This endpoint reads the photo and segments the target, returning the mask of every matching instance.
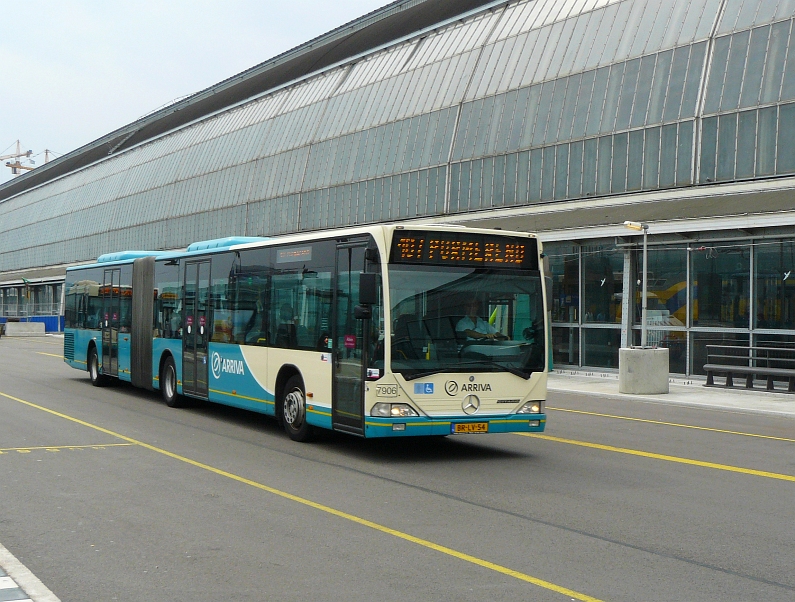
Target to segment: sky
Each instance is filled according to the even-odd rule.
[[[391,0],[60,0],[41,0],[9,3],[0,14],[0,156],[15,152],[17,139],[22,143],[23,151],[32,150],[36,165],[43,165],[45,148],[55,152],[55,156],[66,154],[179,98],[193,94],[387,4]],[[0,185],[13,177],[4,158],[0,163]]]

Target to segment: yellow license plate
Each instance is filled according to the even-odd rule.
[[[488,422],[480,422],[478,423],[458,423],[452,425],[452,433],[484,433],[488,432]]]

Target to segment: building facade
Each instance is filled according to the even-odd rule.
[[[783,345],[795,342],[795,144],[795,0],[526,0],[488,3],[403,0],[128,126],[0,188],[0,316],[34,312],[37,294],[46,303],[57,302],[64,265],[89,261],[105,252],[136,248],[180,248],[198,240],[230,235],[271,235],[393,220],[449,221],[538,232],[545,242],[553,280],[554,357],[557,365],[617,368],[619,347],[639,342],[639,237],[622,227],[624,219],[649,223],[650,342],[669,347],[672,373],[700,374],[708,341]]]

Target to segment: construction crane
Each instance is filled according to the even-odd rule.
[[[21,144],[18,139],[16,142],[16,153],[9,154],[0,156],[0,160],[13,159],[16,161],[7,161],[5,165],[11,169],[13,175],[17,175],[21,172],[18,170],[31,170],[35,167],[29,166],[23,166],[19,161],[20,158],[26,158],[30,159],[33,151],[31,149],[24,152],[21,149]]]

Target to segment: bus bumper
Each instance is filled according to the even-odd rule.
[[[464,434],[517,433],[544,432],[546,420],[546,414],[518,415],[514,414],[507,416],[483,416],[476,419],[470,418],[422,418],[392,419],[367,417],[365,423],[365,436],[369,438],[384,437],[419,436],[440,436]]]

